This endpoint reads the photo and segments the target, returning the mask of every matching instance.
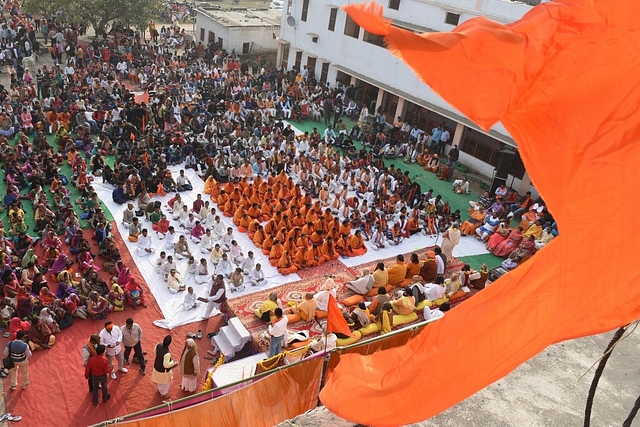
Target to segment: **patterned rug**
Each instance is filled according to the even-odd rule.
[[[287,312],[286,308],[289,301],[300,302],[303,298],[305,293],[310,292],[316,293],[320,290],[327,279],[331,276],[338,286],[337,291],[337,298],[339,302],[355,294],[346,287],[345,283],[355,278],[365,268],[373,269],[378,262],[383,261],[388,268],[395,263],[396,257],[391,257],[387,259],[374,261],[350,268],[337,261],[326,263],[321,266],[303,271],[311,276],[299,281],[232,299],[228,301],[229,308],[241,321],[250,333],[252,338],[251,344],[254,351],[268,351],[268,340],[262,339],[261,335],[267,330],[267,324],[258,318],[253,311],[268,299],[270,292],[276,292]],[[308,331],[310,337],[320,336],[326,320],[321,320],[320,325],[316,322],[299,322],[288,325],[288,330],[293,333],[299,331]],[[445,275],[446,277],[461,270],[463,263],[455,258],[448,264]],[[453,308],[473,295],[475,290],[463,297],[451,302],[451,307]],[[433,248],[425,248],[416,252],[421,260],[426,258],[426,252]],[[422,313],[418,313],[418,320],[402,327],[423,321]],[[378,333],[367,335],[367,339],[375,337]],[[404,258],[408,259],[411,254],[406,254]],[[372,299],[365,296],[365,300]]]

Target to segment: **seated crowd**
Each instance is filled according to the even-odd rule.
[[[486,264],[482,265],[479,271],[472,270],[466,263],[459,272],[449,273],[449,277],[445,279],[444,266],[447,262],[439,247],[427,251],[427,257],[421,261],[416,253],[411,253],[409,262],[405,262],[404,255],[398,255],[394,264],[388,268],[380,261],[373,272],[365,267],[359,277],[344,284],[354,295],[341,301],[344,316],[352,331],[352,336],[334,334],[333,346],[350,344],[367,335],[377,332],[384,334],[390,332],[394,326],[400,326],[418,320],[418,312],[423,314],[425,321],[436,316],[431,309],[440,308],[445,311],[450,307],[449,303],[463,297],[473,290],[478,291],[484,289],[489,273]],[[330,296],[337,298],[338,285],[330,276],[320,287],[318,292],[307,292],[301,301],[289,301],[285,307],[275,291],[255,311],[255,315],[266,323],[273,324],[279,320],[277,313],[282,312],[288,325],[300,322],[310,323],[327,317]],[[311,344],[318,346],[327,337],[323,336]]]

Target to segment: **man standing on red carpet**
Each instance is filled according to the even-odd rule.
[[[103,330],[99,334],[101,342],[106,348],[106,355],[110,366],[113,368],[113,358],[117,359],[118,363],[118,369],[120,372],[127,373],[128,369],[124,365],[124,359],[121,345],[123,338],[122,330],[117,326],[114,325],[112,321],[107,321]],[[111,370],[111,379],[118,379],[115,370]]]
[[[98,406],[98,396],[100,388],[102,389],[102,399],[103,403],[108,401],[110,397],[107,386],[107,374],[114,371],[113,370],[104,354],[106,349],[104,345],[100,344],[96,350],[96,355],[89,358],[85,370],[85,378],[91,378],[93,384],[92,399],[93,406]]]

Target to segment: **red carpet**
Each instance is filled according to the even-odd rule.
[[[30,375],[31,383],[25,391],[18,386],[17,390],[11,392],[9,377],[5,378],[4,385],[7,412],[23,416],[20,426],[41,426],[46,425],[69,426],[85,426],[146,409],[163,403],[155,384],[150,380],[154,356],[153,349],[168,333],[173,337],[171,352],[176,360],[181,354],[187,332],[194,332],[201,328],[204,338],[197,341],[202,356],[211,348],[210,340],[206,338],[206,333],[215,331],[223,325],[219,315],[207,321],[176,328],[171,331],[154,326],[152,322],[163,317],[148,289],[144,284],[149,307],[109,314],[108,319],[121,327],[130,316],[144,329],[143,349],[147,351],[148,364],[146,377],[140,374],[138,365],[132,364],[128,366],[129,372],[125,374],[118,372],[118,380],[109,379],[108,386],[112,398],[106,403],[94,408],[88,389],[81,358],[81,349],[91,334],[100,332],[104,325],[104,321],[74,319],[74,325],[56,334],[56,343],[51,349],[35,352],[30,361]],[[187,396],[179,387],[181,380],[176,370],[172,384],[170,394],[175,399]],[[128,266],[135,266],[128,252],[121,249],[123,260]],[[210,366],[208,360],[203,359],[200,386],[204,381],[204,371]],[[3,337],[0,344],[4,350],[8,340]],[[95,262],[102,267],[102,260],[97,257]],[[109,275],[102,270],[101,274],[106,280]],[[118,240],[117,227],[113,228]],[[131,268],[139,278],[139,273]]]

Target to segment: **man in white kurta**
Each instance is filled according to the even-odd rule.
[[[167,400],[169,397],[169,390],[172,377],[172,368],[176,366],[179,363],[172,359],[169,349],[172,339],[170,335],[166,335],[162,343],[156,344],[154,351],[156,356],[155,358],[151,380],[158,385],[157,386],[162,398]]]
[[[257,263],[251,271],[248,276],[249,281],[252,286],[262,286],[267,284],[265,277],[264,272],[261,268],[261,264]]]
[[[152,237],[148,234],[148,230],[146,228],[142,230],[142,233],[138,236],[137,247],[137,251],[139,256],[147,256],[151,254],[155,253],[156,249],[153,245],[153,241]]]

